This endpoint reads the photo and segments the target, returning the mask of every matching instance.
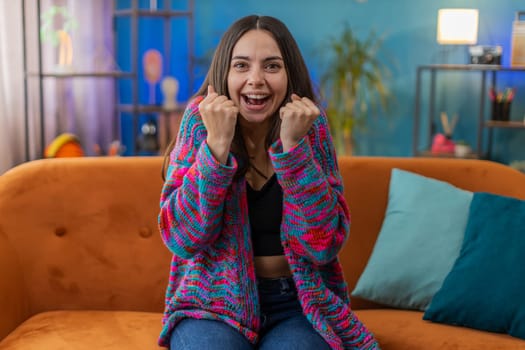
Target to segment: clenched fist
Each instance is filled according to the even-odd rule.
[[[292,94],[291,99],[285,106],[281,107],[280,111],[281,124],[280,137],[283,147],[283,151],[286,152],[296,145],[308,132],[316,118],[320,115],[320,110],[308,97],[300,97],[296,94]]]
[[[222,163],[226,163],[228,155],[234,135],[237,117],[239,110],[230,99],[223,95],[218,95],[212,85],[208,85],[208,95],[203,99],[199,105],[199,110],[205,127],[207,131],[207,143],[212,153],[217,160]]]

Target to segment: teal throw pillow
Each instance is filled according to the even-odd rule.
[[[472,197],[472,192],[460,189],[446,182],[398,169],[393,169],[390,182],[388,203],[385,217],[377,240],[370,258],[351,295],[397,308],[425,310],[458,257],[467,222],[469,208]]]
[[[525,201],[486,193],[475,193],[472,202],[464,241],[458,258],[439,291],[435,295],[424,315],[424,319],[436,322],[469,327],[492,332],[506,333],[525,340]]]

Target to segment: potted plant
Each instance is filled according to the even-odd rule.
[[[373,31],[363,40],[358,38],[347,24],[346,25],[338,37],[333,38],[329,41],[327,50],[323,50],[328,54],[328,66],[321,79],[321,93],[327,104],[327,113],[336,149],[339,154],[352,154],[354,144],[353,133],[356,127],[363,127],[369,114],[378,106],[384,109],[388,106],[391,94],[385,84],[390,73],[386,66],[379,61],[376,55],[383,41]]]
[[[469,155],[472,151],[472,150],[469,144],[464,140],[459,140],[455,142],[454,151],[456,157],[464,158],[469,156]]]

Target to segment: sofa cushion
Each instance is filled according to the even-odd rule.
[[[424,316],[428,320],[471,327],[483,330],[505,333],[525,339],[525,201],[513,198],[486,193],[475,193],[471,205],[465,237],[460,254],[451,271],[446,278],[440,290],[436,294]]]
[[[355,310],[359,318],[376,337],[383,350],[447,350],[451,349],[470,350],[489,349],[493,350],[502,349],[525,350],[525,341],[503,334],[493,333],[467,328],[429,322],[422,320],[423,312],[417,311],[385,309],[377,309],[373,310]]]
[[[472,193],[458,188],[448,183],[399,169],[392,169],[388,202],[385,218],[371,256],[351,295],[398,308],[425,310],[434,294],[438,290],[458,255],[465,230]]]
[[[151,349],[166,349],[157,346],[157,339],[161,330],[161,322],[162,314],[158,313],[115,311],[53,311],[38,314],[28,319],[6,337],[0,344],[0,350],[12,350],[16,349],[33,350],[51,349],[56,350],[75,350],[134,349],[138,350]]]

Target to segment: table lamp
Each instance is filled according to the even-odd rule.
[[[438,10],[437,37],[437,43],[444,45],[471,45],[476,44],[478,33],[478,21],[479,15],[477,9],[453,8],[455,9],[442,9]]]

